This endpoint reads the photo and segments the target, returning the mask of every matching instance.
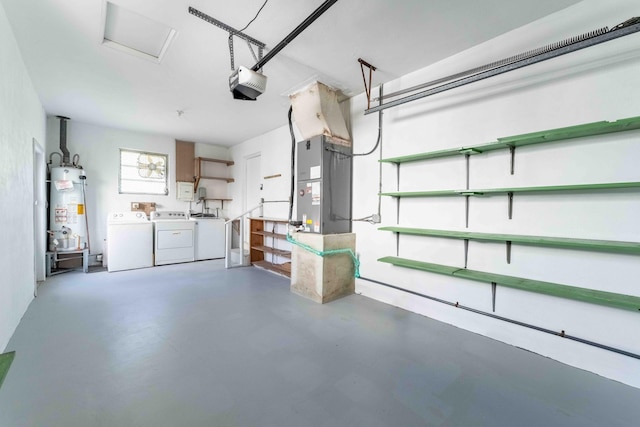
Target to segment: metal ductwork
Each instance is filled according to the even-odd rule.
[[[318,136],[323,135],[331,138],[335,141],[347,146],[351,146],[351,139],[340,107],[337,100],[337,94],[335,90],[324,84],[319,82],[314,82],[303,89],[289,96],[291,102],[296,124],[304,139],[308,139]]]
[[[67,165],[71,164],[70,159],[70,153],[67,147],[67,123],[68,117],[61,116],[57,116],[60,120],[60,137],[59,146],[62,153],[62,165]]]

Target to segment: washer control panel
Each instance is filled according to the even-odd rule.
[[[147,222],[148,218],[144,212],[115,212],[108,214],[107,219],[108,223],[131,222]]]
[[[151,220],[186,220],[187,216],[185,212],[179,211],[155,211],[151,213]]]

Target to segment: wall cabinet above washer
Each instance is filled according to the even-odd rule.
[[[195,144],[192,142],[176,140],[176,182],[194,182],[194,174]]]

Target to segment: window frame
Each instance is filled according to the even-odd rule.
[[[164,153],[160,153],[144,150],[140,150],[124,148],[119,148],[118,189],[118,193],[121,194],[165,196],[169,196],[169,155]],[[122,178],[123,166],[122,160],[123,156],[123,152],[128,153],[134,153],[139,155],[144,154],[154,156],[163,157],[165,161],[164,188],[164,192],[151,192],[147,191],[135,192],[123,190],[122,186],[123,176]],[[140,178],[140,182],[153,182],[151,181],[146,181]],[[123,165],[126,167],[130,167],[132,165]]]

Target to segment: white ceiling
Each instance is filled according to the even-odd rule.
[[[117,5],[175,29],[177,33],[160,64],[102,45],[105,0],[0,0],[11,24],[25,63],[47,114],[68,116],[73,120],[115,128],[162,134],[185,140],[232,146],[285,124],[289,93],[316,79],[340,89],[349,96],[364,92],[359,56],[379,68],[374,74],[374,86],[419,69],[575,3],[578,0],[340,0],[265,66],[264,72],[268,77],[267,91],[255,101],[233,100],[227,84],[231,72],[226,32],[188,13],[191,6],[237,29],[243,28],[253,17],[264,0],[209,1],[205,0],[112,0]],[[269,0],[259,17],[245,32],[272,48],[318,7],[323,0]],[[246,44],[236,37],[235,46],[236,65],[251,67],[255,63]]]

